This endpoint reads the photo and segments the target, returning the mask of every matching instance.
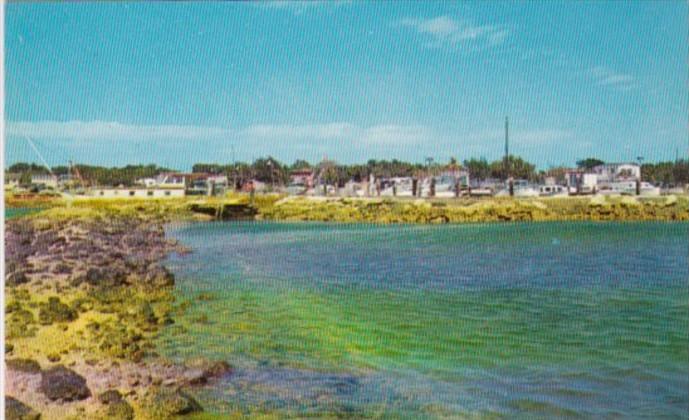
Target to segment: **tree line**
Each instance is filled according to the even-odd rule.
[[[69,167],[65,166],[57,166],[51,167],[52,173],[57,176],[70,174],[74,175],[78,172],[81,177],[86,183],[96,185],[114,185],[133,186],[138,179],[154,177],[163,172],[173,172],[170,169],[152,164],[146,165],[129,165],[122,167],[105,167],[79,164],[72,167],[71,172]],[[49,175],[48,169],[44,166],[33,163],[16,163],[7,168],[7,173],[20,174],[20,183],[24,185],[30,184],[32,175]]]
[[[252,179],[276,185],[288,185],[292,172],[300,170],[314,171],[325,183],[342,185],[351,180],[361,183],[372,175],[378,178],[403,177],[416,177],[420,178],[431,175],[438,175],[445,171],[466,170],[472,180],[480,182],[492,179],[502,180],[511,177],[535,182],[541,181],[546,177],[553,177],[559,182],[563,182],[567,168],[558,167],[538,172],[535,165],[518,156],[511,155],[507,158],[489,162],[483,158],[473,158],[460,162],[453,158],[444,163],[436,162],[429,158],[423,163],[413,163],[396,160],[371,160],[362,164],[343,164],[326,160],[316,164],[303,160],[297,160],[291,164],[284,163],[270,156],[257,159],[253,162],[237,162],[228,164],[208,163],[193,164],[192,173],[207,173],[228,176],[229,180],[239,186]],[[106,167],[87,165],[75,165],[74,167],[88,184],[99,185],[114,185],[133,186],[138,179],[154,177],[162,172],[175,172],[171,169],[151,164],[147,165],[129,165],[122,167]],[[670,162],[646,163],[642,165],[642,179],[655,184],[670,185],[683,185],[689,182],[689,159]],[[48,174],[46,167],[33,163],[16,163],[7,168],[7,173],[20,174],[25,184],[29,182],[32,174]],[[579,169],[590,169],[605,162],[596,158],[588,158],[576,162]],[[50,168],[55,175],[62,175],[70,173],[70,169],[64,165]]]

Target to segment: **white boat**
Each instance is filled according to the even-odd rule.
[[[605,195],[636,195],[637,191],[636,185],[636,181],[626,181],[622,182],[614,182],[602,187],[598,191],[599,193]],[[639,192],[641,196],[660,196],[661,192],[659,187],[654,186],[647,182],[641,182],[639,186]]]
[[[515,180],[513,183],[513,189],[514,197],[538,197],[540,192],[536,189],[530,186],[528,181],[524,180]],[[499,197],[510,196],[509,187],[501,190],[495,195]]]
[[[485,187],[480,187],[476,188],[472,188],[469,192],[469,195],[473,197],[476,196],[476,197],[487,196],[492,196],[494,192],[493,189]]]
[[[568,196],[569,194],[567,187],[559,185],[541,185],[539,188],[539,195],[543,197],[551,197]]]
[[[426,179],[421,183],[421,197],[430,197],[431,185],[431,180],[435,180],[434,193],[434,197],[445,198],[455,197],[456,179],[451,176],[440,176]]]
[[[286,188],[286,192],[290,195],[305,195],[308,189],[309,188],[305,185],[301,183],[290,183]]]
[[[386,181],[386,185],[381,191],[381,196],[413,197],[413,182],[411,178],[407,177],[396,177],[390,179]]]

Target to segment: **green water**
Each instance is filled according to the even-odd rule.
[[[11,208],[5,207],[5,219],[11,219],[16,218],[35,213],[41,210],[41,208]]]
[[[195,250],[191,255],[170,258],[169,265],[177,275],[179,299],[190,301],[190,309],[158,340],[162,353],[179,360],[200,355],[227,360],[237,369],[215,386],[199,391],[198,396],[212,412],[275,413],[282,416],[428,417],[603,416],[684,416],[689,406],[689,274],[687,266],[689,243],[686,224],[534,224],[415,227],[346,226],[321,224],[217,223],[171,227],[168,232]]]

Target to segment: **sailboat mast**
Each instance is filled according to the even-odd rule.
[[[51,176],[55,177],[55,175],[50,167],[44,158],[35,145],[28,136],[23,136],[27,141],[31,147],[38,156],[50,174]]]

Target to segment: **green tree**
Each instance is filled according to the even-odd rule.
[[[587,169],[589,170],[597,166],[602,165],[606,162],[599,159],[590,157],[576,162],[577,167],[581,169]]]
[[[478,181],[483,181],[489,177],[491,173],[491,168],[487,161],[483,158],[479,159],[472,158],[472,159],[464,161],[464,166],[468,171],[471,179],[474,179]]]
[[[292,164],[290,168],[291,170],[310,169],[312,168],[311,164],[307,161],[306,160],[298,159]]]
[[[533,181],[537,179],[537,174],[535,170],[535,166],[519,157],[510,154],[507,159],[507,173],[505,173],[505,164],[504,160],[498,160],[491,163],[490,166],[491,176],[500,179],[505,179],[511,177],[515,179],[524,179]]]
[[[289,174],[287,168],[277,160],[270,156],[269,157],[257,159],[252,165],[254,176],[259,181],[267,183],[272,183],[276,185],[282,185],[286,183],[289,178]]]

